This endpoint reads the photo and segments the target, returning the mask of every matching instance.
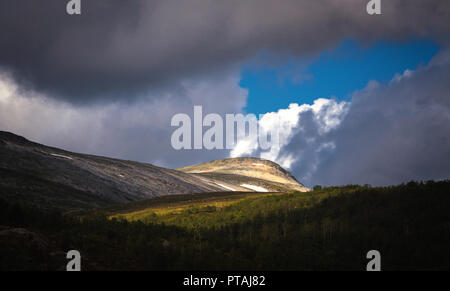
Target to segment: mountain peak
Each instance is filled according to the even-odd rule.
[[[240,177],[239,181],[242,182],[247,178],[259,184],[263,184],[268,187],[268,191],[278,192],[286,190],[308,191],[310,190],[297,181],[291,174],[276,163],[268,160],[251,157],[241,157],[237,158],[230,158],[213,161],[191,166],[180,168],[177,170],[187,173],[201,175],[205,177],[216,178],[216,179],[223,178],[230,176]]]

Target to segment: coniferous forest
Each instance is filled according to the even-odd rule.
[[[27,205],[0,200],[0,270],[65,270],[67,262],[66,251],[75,249],[81,252],[83,270],[365,270],[367,262],[366,255],[369,250],[378,250],[381,254],[383,270],[450,270],[450,181],[430,182],[415,182],[389,187],[376,187],[351,185],[340,187],[315,187],[313,191],[305,193],[285,193],[245,198],[222,206],[195,204],[176,212],[159,213],[155,211],[141,212],[139,219],[132,219],[132,209],[126,214],[115,213],[111,209],[97,210],[81,214],[64,214],[55,209],[40,209]]]

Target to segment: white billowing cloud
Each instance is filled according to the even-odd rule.
[[[292,138],[297,135],[304,135],[306,143],[319,147],[325,147],[321,144],[328,144],[320,138],[338,126],[348,110],[348,103],[344,101],[338,102],[332,99],[319,98],[311,105],[306,104],[300,105],[294,103],[289,105],[288,109],[281,109],[276,112],[267,113],[261,116],[258,125],[260,130],[265,133],[270,132],[276,127],[279,134],[279,144],[273,144],[269,151],[265,151],[259,147],[257,139],[253,138],[242,139],[236,146],[231,153],[231,157],[247,155],[259,155],[261,158],[271,160],[278,163],[283,167],[289,169],[302,157],[298,155],[294,155],[286,151],[286,147],[292,142]]]
[[[233,149],[231,150],[230,157],[234,158],[237,157],[253,155],[251,154],[258,149],[258,143],[256,139],[249,137],[245,138],[240,138],[237,142]]]
[[[314,119],[319,125],[319,134],[325,134],[339,126],[346,113],[348,109],[348,103],[343,101],[339,103],[333,100],[320,98],[316,100],[315,99],[314,104],[310,108],[314,114]]]

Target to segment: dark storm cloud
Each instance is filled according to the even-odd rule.
[[[368,16],[365,9],[368,0],[326,0],[316,1],[294,0],[230,0],[226,1],[180,0],[129,1],[117,0],[82,0],[82,16],[69,16],[65,14],[66,0],[2,0],[0,4],[0,67],[13,72],[16,80],[47,94],[76,102],[102,98],[130,98],[148,89],[160,88],[186,76],[201,75],[240,61],[263,49],[285,53],[308,54],[330,46],[347,37],[368,41],[383,38],[429,37],[443,43],[447,42],[450,31],[448,21],[450,17],[448,0],[423,1],[419,0],[400,0],[382,1],[382,16]]]
[[[25,0],[6,0],[0,2],[0,65],[13,73],[16,79],[29,87],[32,86],[39,90],[71,96],[80,96],[83,92],[100,93],[110,80],[121,81],[118,77],[120,70],[115,69],[110,71],[106,68],[107,63],[101,64],[96,62],[107,48],[117,30],[121,28],[134,30],[138,23],[138,18],[130,17],[139,13],[139,1],[121,1],[117,0],[99,1],[82,1],[84,13],[82,17],[71,17],[66,14],[66,5],[68,1],[54,0],[41,1]],[[128,77],[125,73],[123,80]]]

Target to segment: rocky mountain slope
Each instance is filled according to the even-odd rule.
[[[243,191],[254,190],[258,192],[272,192],[291,191],[293,190],[305,192],[310,190],[298,182],[292,175],[277,164],[271,161],[255,158],[232,158],[228,159],[223,159],[186,167],[177,170],[194,175],[200,178],[212,180],[226,189],[233,191]]]
[[[91,208],[167,195],[215,192],[240,191],[255,192],[273,192],[291,190],[304,191],[309,190],[295,180],[290,174],[274,163],[252,158],[221,160],[176,170],[163,168],[149,164],[70,152],[32,142],[22,137],[6,132],[0,132],[0,197],[12,200],[24,201],[44,207],[58,207],[70,210]]]

